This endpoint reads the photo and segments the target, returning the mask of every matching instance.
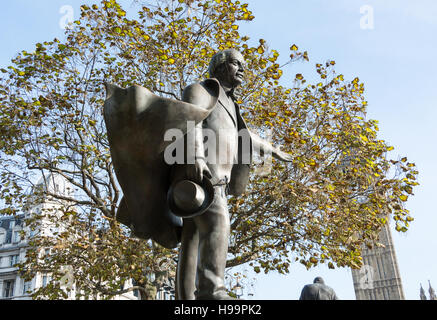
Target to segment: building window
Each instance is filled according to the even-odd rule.
[[[30,232],[30,236],[28,237],[32,238],[37,234],[37,230],[35,229],[31,229]]]
[[[25,281],[27,282],[24,282],[23,289],[23,295],[25,295],[30,294],[31,288],[31,283],[33,282],[29,281]]]
[[[48,282],[50,282],[51,278],[47,275],[43,275],[42,278],[42,286],[43,288],[47,286]]]
[[[12,239],[12,231],[10,230],[8,230],[6,236],[5,242],[6,244],[10,244]]]
[[[3,284],[4,289],[3,292],[3,297],[5,298],[12,297],[14,293],[15,280],[5,280]]]
[[[17,230],[13,232],[13,240],[12,238],[13,243],[17,243],[20,242],[21,238],[20,240],[21,236],[20,238],[20,232],[21,231]]]
[[[133,291],[133,295],[137,298],[141,297],[140,296],[140,293],[138,289],[134,289]],[[132,285],[133,287],[138,286],[138,284],[136,280],[132,279]]]
[[[133,295],[137,298],[141,297],[140,296],[140,293],[138,289],[134,289],[133,291]]]
[[[49,261],[50,255],[51,254],[51,250],[48,248],[46,248],[42,254],[42,256],[45,261]]]
[[[8,266],[12,267],[16,265],[18,262],[19,264],[19,255],[11,255],[10,258],[10,265]]]

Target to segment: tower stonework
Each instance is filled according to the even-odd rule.
[[[356,300],[404,300],[405,298],[403,290],[398,266],[389,224],[386,224],[382,229],[379,237],[379,241],[385,247],[373,247],[372,249],[364,248],[362,253],[363,261],[363,267],[360,269],[352,269],[352,276],[355,290]]]

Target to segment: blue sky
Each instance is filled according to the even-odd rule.
[[[429,279],[437,289],[436,246],[437,211],[433,202],[437,188],[437,175],[435,166],[437,129],[437,105],[436,67],[437,47],[435,38],[437,33],[437,2],[432,0],[374,0],[276,0],[272,1],[248,0],[249,7],[256,17],[253,21],[240,27],[240,33],[249,35],[255,41],[259,38],[265,39],[271,48],[283,53],[285,62],[291,44],[299,45],[299,49],[308,51],[311,62],[295,64],[285,70],[283,78],[294,78],[295,73],[302,73],[308,78],[314,77],[314,64],[331,59],[337,61],[336,70],[350,80],[357,76],[365,83],[365,95],[369,103],[368,118],[379,120],[380,137],[396,148],[390,155],[393,159],[404,155],[418,166],[420,184],[406,205],[415,219],[406,235],[392,232],[406,299],[419,299],[420,282],[427,289]],[[71,0],[17,0],[4,2],[0,15],[0,67],[7,66],[11,58],[21,50],[33,50],[35,43],[63,37],[63,31],[59,25],[64,14],[59,11],[65,5],[72,5],[75,19],[79,17],[79,5],[97,1]],[[309,271],[297,264],[291,267],[289,275],[270,274],[256,276],[254,299],[298,299],[302,287],[318,276],[324,277],[326,283],[334,288],[341,299],[355,299],[350,269],[331,270],[321,267]],[[360,12],[364,5],[373,10],[373,28],[363,29],[361,23],[369,11]],[[127,9],[132,1],[122,1]]]

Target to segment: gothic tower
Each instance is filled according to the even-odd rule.
[[[379,241],[385,247],[375,247],[371,249],[364,248],[362,253],[363,261],[363,265],[361,269],[352,269],[352,274],[356,299],[359,300],[405,300],[398,266],[391,234],[388,222],[382,229],[379,237]]]

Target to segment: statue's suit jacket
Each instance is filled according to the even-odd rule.
[[[213,176],[213,184],[227,180],[229,182],[228,189],[229,194],[234,195],[239,195],[243,193],[246,187],[249,177],[250,166],[252,159],[252,141],[246,124],[240,112],[239,106],[228,97],[220,85],[220,90],[218,100],[214,108],[207,118],[202,121],[202,128],[211,130],[214,134],[215,142],[215,150],[208,150],[208,153],[215,152],[214,163],[207,163]],[[183,96],[183,100],[190,103],[199,103],[198,97],[203,91],[204,82],[189,85],[184,91]],[[229,165],[221,165],[220,152],[235,152],[224,159],[230,161]],[[205,140],[205,148],[212,145]],[[196,139],[203,139],[202,135]],[[207,156],[207,160],[212,159]],[[227,138],[227,141],[222,141]],[[229,167],[229,172],[226,167]]]
[[[208,79],[194,86],[200,104],[192,104],[172,99],[163,98],[155,95],[145,88],[138,86],[133,86],[125,89],[106,83],[107,97],[104,106],[104,114],[112,160],[117,178],[123,192],[123,197],[120,201],[116,215],[117,220],[130,228],[135,236],[145,239],[152,239],[166,248],[175,248],[181,240],[182,219],[173,214],[168,208],[167,195],[171,182],[171,173],[172,167],[164,161],[164,149],[172,142],[164,141],[164,133],[171,128],[177,128],[187,133],[187,121],[193,121],[197,124],[204,120],[208,121],[209,115],[218,107],[225,107],[218,100],[220,84],[216,79]],[[249,177],[249,164],[236,163],[232,168],[229,190],[230,194],[239,194],[244,192]],[[236,105],[237,112],[234,118],[238,128],[244,129],[246,126]],[[239,159],[243,158],[245,153],[251,155],[252,149],[248,152],[240,151]]]

